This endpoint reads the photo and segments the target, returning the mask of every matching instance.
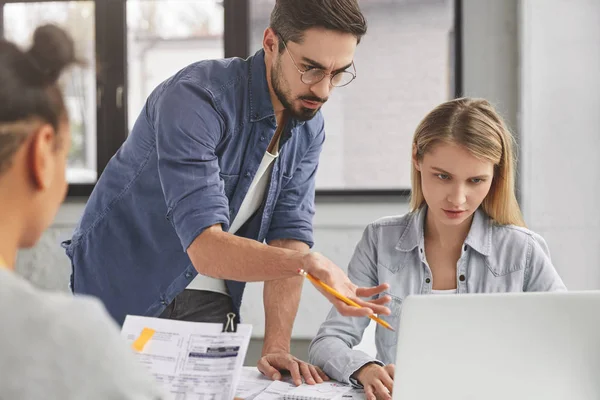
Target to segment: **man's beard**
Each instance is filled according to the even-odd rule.
[[[289,89],[287,91],[282,88],[281,75],[281,67],[279,59],[271,69],[271,84],[274,92],[280,102],[289,113],[290,113],[291,117],[300,121],[306,121],[312,119],[321,108],[313,109],[301,106],[299,110],[294,109],[292,105],[292,100],[289,99],[290,92]],[[318,97],[309,95],[298,96],[298,100],[304,100],[322,103],[326,101]]]

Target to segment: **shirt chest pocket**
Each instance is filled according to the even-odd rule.
[[[239,175],[232,175],[220,174],[221,179],[223,180],[224,186],[224,192],[226,196],[230,201],[237,187],[237,186],[239,179]]]
[[[279,154],[279,175],[281,186],[281,188],[285,188],[291,179],[292,179],[294,170],[299,166],[294,163],[294,156],[290,157],[287,153],[286,149],[282,149]]]
[[[499,258],[491,257],[486,260],[487,273],[483,275],[481,281],[477,283],[478,291],[487,292],[519,292],[523,291],[523,287],[526,261],[526,255],[517,254],[510,257]]]
[[[377,336],[381,338],[381,342],[386,346],[396,346],[400,321],[400,316],[403,302],[402,299],[389,293],[385,293],[393,299],[387,305],[391,312],[390,316],[382,315],[378,316],[388,323],[396,332],[392,331],[378,324],[376,329],[377,331]]]

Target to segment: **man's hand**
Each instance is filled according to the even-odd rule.
[[[283,377],[280,371],[285,370],[290,372],[294,383],[298,386],[302,383],[302,377],[306,383],[311,385],[317,383],[329,380],[328,376],[319,368],[302,361],[288,353],[280,352],[282,353],[273,353],[267,354],[260,359],[258,364],[258,368],[261,373],[273,380],[279,380]]]
[[[363,308],[358,308],[348,305],[327,292],[319,285],[314,285],[320,292],[324,294],[340,313],[345,316],[368,316],[372,314],[377,314],[390,315],[390,310],[383,305],[387,303],[392,299],[388,296],[380,297],[374,300],[364,301],[359,297],[371,297],[381,293],[390,287],[388,284],[381,284],[375,287],[365,288],[360,288],[353,284],[345,273],[340,268],[327,258],[318,253],[309,253],[304,256],[304,270],[333,288],[343,295],[360,305]]]
[[[374,400],[378,399],[391,400],[391,396],[393,387],[393,381],[395,369],[395,364],[390,364],[383,367],[377,364],[371,363],[365,365],[354,374],[355,378],[363,385],[366,397],[367,400]]]

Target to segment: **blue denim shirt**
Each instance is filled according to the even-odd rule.
[[[237,213],[276,129],[276,121],[267,84],[263,50],[245,60],[239,58],[203,61],[188,66],[158,86],[149,97],[128,138],[104,170],[85,208],[84,214],[70,241],[62,243],[73,265],[72,291],[100,297],[116,322],[122,323],[127,314],[156,316],[198,275],[185,250],[210,225],[221,224],[226,231]],[[265,200],[257,212],[236,234],[259,241],[282,239],[294,239],[313,245],[312,219],[314,214],[315,173],[325,136],[323,116],[319,112],[312,120],[305,122],[290,120],[281,136],[279,156],[274,164]],[[227,280],[226,284],[238,315],[245,283]]]
[[[424,226],[426,211],[426,206],[417,212],[381,219],[368,226],[356,248],[348,269],[349,278],[358,286],[369,287],[384,283],[390,283],[389,295],[393,299],[389,305],[391,316],[382,316],[397,332],[392,332],[377,324],[376,331],[376,359],[353,348],[360,342],[364,331],[370,322],[369,318],[343,317],[333,307],[310,346],[309,353],[310,362],[322,368],[330,377],[343,382],[357,383],[350,376],[368,362],[376,362],[383,365],[396,362],[397,335],[403,301],[408,295],[432,294],[432,274],[425,257],[424,246]],[[475,214],[457,264],[457,293],[481,293],[550,291],[567,290],[551,262],[548,247],[541,236],[525,228],[495,224],[480,208]]]

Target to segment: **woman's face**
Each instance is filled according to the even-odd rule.
[[[454,144],[440,143],[424,154],[422,161],[413,160],[416,169],[420,171],[423,195],[428,206],[428,214],[434,217],[436,221],[444,225],[458,226],[467,221],[482,203],[489,192],[493,180],[494,164],[490,161],[481,159],[476,157],[463,147]]]

